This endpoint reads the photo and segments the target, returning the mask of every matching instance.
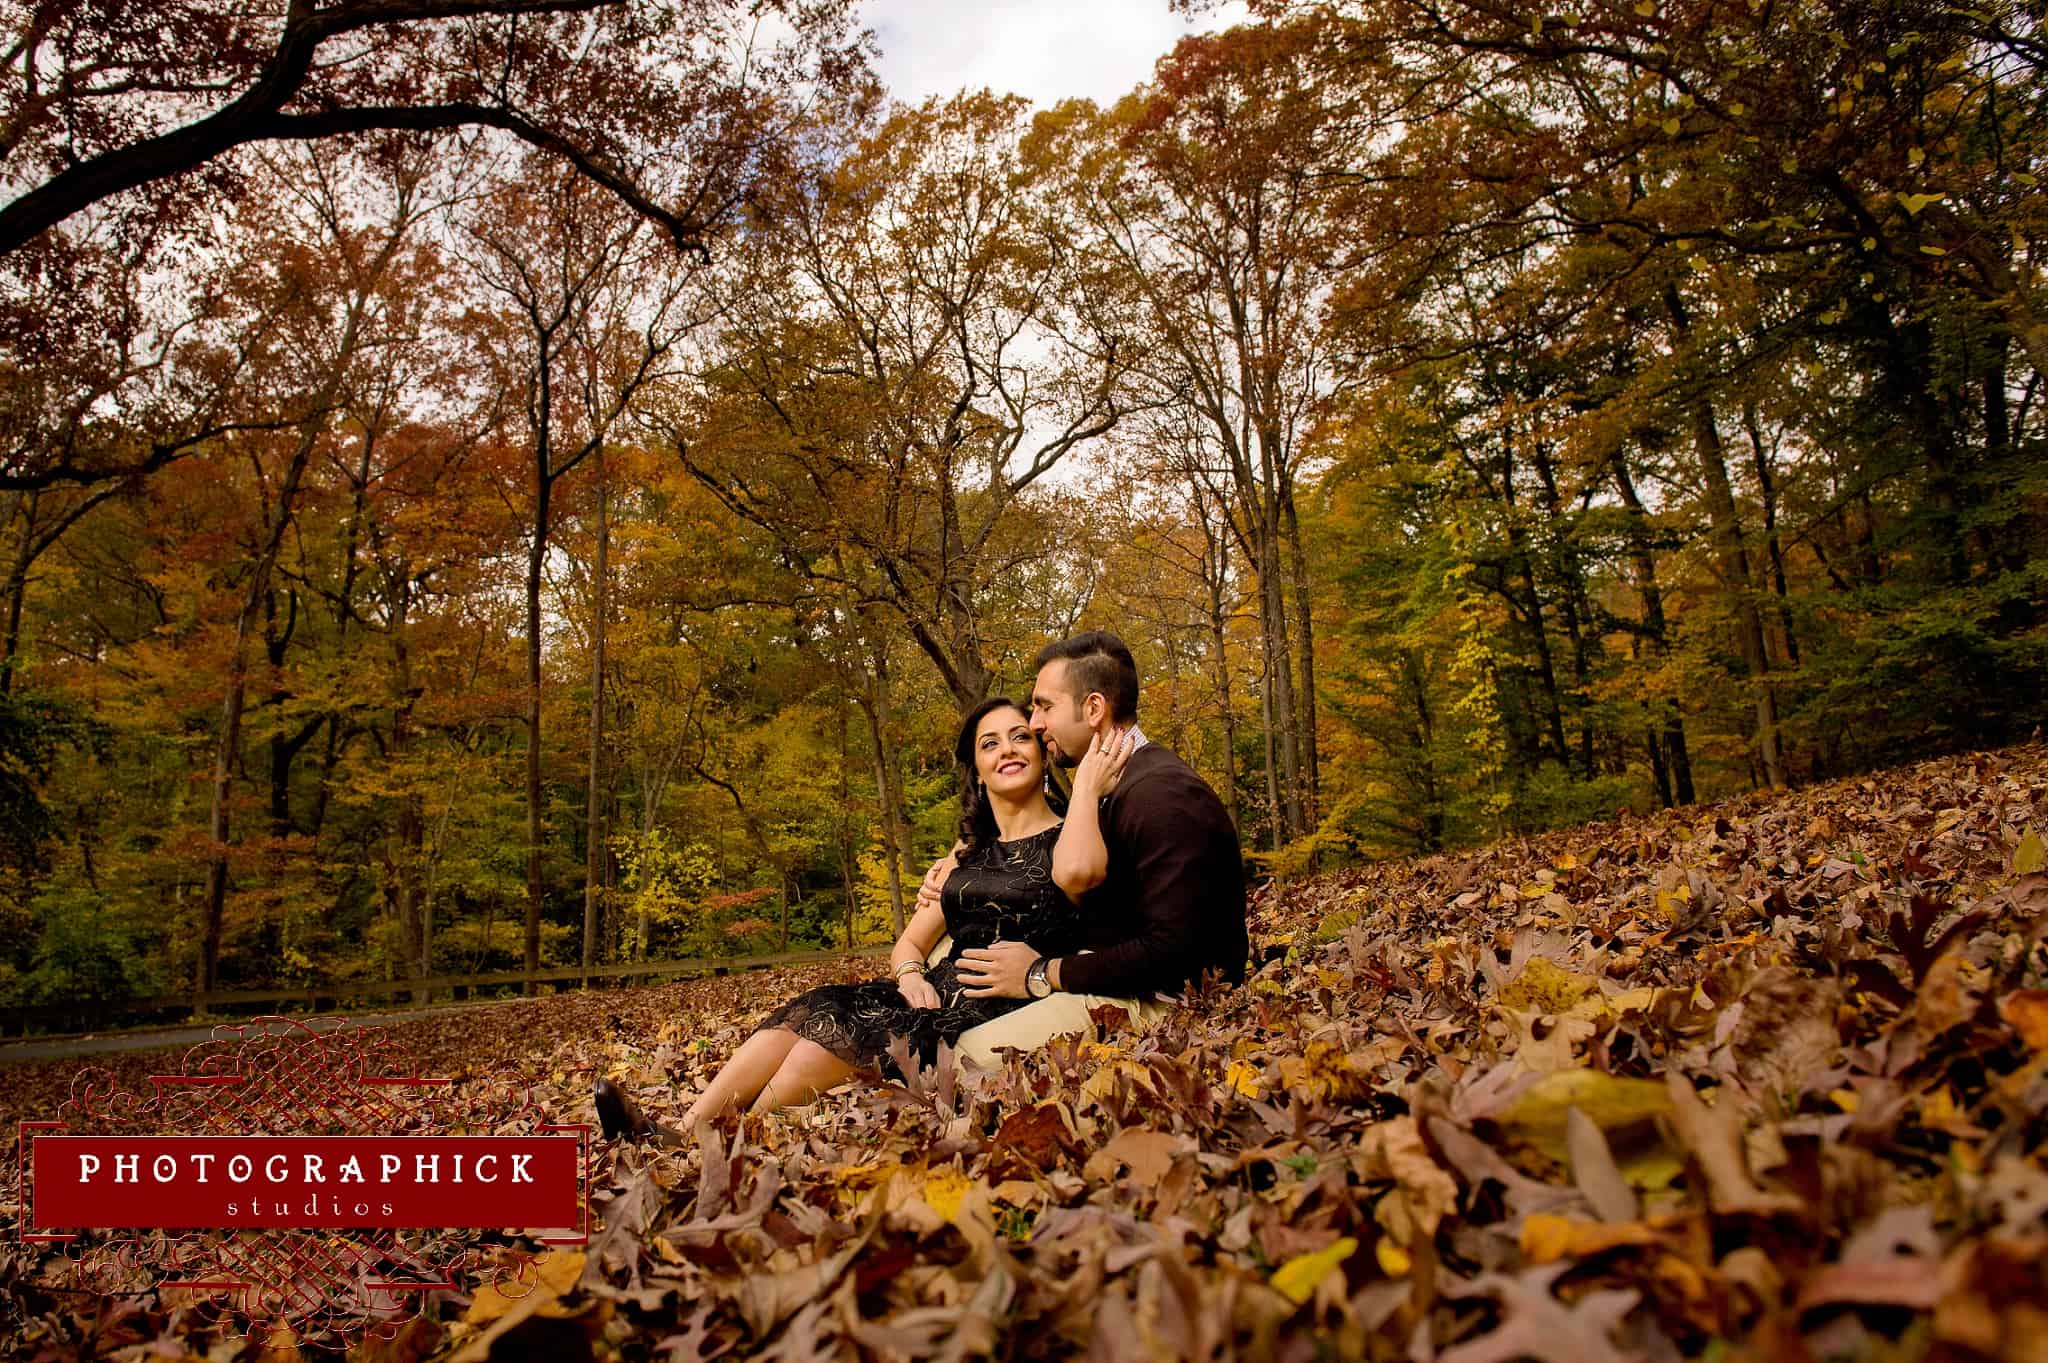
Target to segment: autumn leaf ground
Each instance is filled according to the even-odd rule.
[[[837,1358],[1012,1357],[1537,1360],[1578,1363],[1627,1358],[2048,1358],[2048,867],[2048,748],[2034,745],[1422,859],[1365,866],[1261,890],[1254,908],[1255,976],[1136,1036],[1109,1026],[986,1074],[946,1063],[911,1084],[850,1088],[807,1111],[726,1128],[699,1150],[607,1150],[596,1173],[603,1229],[580,1259],[567,1251],[526,1301],[449,1296],[375,1358]],[[869,961],[615,993],[570,995],[393,1027],[426,1067],[458,1072],[509,1058],[541,1077],[554,1116],[587,1119],[589,1082],[603,1072],[672,1114],[774,1000],[826,978],[859,978]],[[111,1323],[40,1288],[41,1264],[9,1245],[4,1280],[18,1356],[128,1355],[214,1344],[148,1308]],[[9,1116],[60,1102],[75,1065],[0,1071]],[[146,1073],[148,1057],[120,1057],[109,1069]]]

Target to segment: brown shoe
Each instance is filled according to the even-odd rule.
[[[594,1098],[603,1138],[608,1141],[623,1138],[640,1143],[650,1143],[662,1148],[673,1148],[683,1144],[681,1132],[649,1119],[623,1090],[609,1080],[601,1079],[595,1085]]]

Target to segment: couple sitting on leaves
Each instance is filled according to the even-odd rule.
[[[1090,1009],[1113,1004],[1138,1022],[1158,1017],[1175,992],[1213,969],[1233,984],[1243,979],[1248,949],[1242,864],[1235,831],[1216,793],[1176,755],[1147,740],[1135,725],[1139,683],[1131,653],[1114,635],[1090,631],[1043,649],[1028,707],[998,697],[968,713],[955,746],[963,776],[960,844],[927,875],[914,914],[892,951],[892,978],[815,988],[778,1008],[745,1041],[689,1110],[683,1125],[692,1131],[741,1104],[758,1111],[805,1103],[850,1077],[895,1072],[892,1046],[902,1037],[919,1065],[932,1065],[942,1042],[984,1066],[995,1066],[999,1048],[1035,1049],[1057,1035],[1090,1031]],[[648,1120],[610,1081],[599,1081],[596,1097],[604,1134],[675,1143],[681,1133]],[[1065,822],[1048,799],[1047,758],[1075,770]],[[951,949],[933,959],[944,935]]]

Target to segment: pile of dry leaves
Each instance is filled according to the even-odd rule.
[[[870,1358],[1013,1357],[1533,1360],[1582,1363],[1629,1358],[2048,1358],[2048,864],[2048,749],[2035,746],[1418,861],[1377,865],[1262,891],[1254,913],[1255,976],[1138,1036],[1108,1026],[988,1074],[945,1063],[913,1084],[851,1090],[810,1110],[725,1130],[699,1151],[610,1150],[597,1171],[603,1229],[585,1252],[560,1251],[526,1297],[452,1297],[372,1357]],[[427,1060],[458,1067],[480,1036],[523,1047],[555,1085],[562,1115],[587,1117],[593,1071],[618,1077],[659,1113],[673,1113],[776,995],[814,982],[817,970],[498,1010],[511,1022],[404,1037]],[[82,1325],[54,1304],[26,1319],[50,1342]],[[125,1338],[139,1353],[166,1323],[142,1310]],[[7,1288],[22,1291],[36,1269],[17,1261]]]

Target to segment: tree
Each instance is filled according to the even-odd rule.
[[[675,349],[696,323],[688,308],[687,275],[671,275],[638,220],[603,201],[583,181],[535,162],[531,181],[501,187],[470,228],[472,270],[504,311],[484,322],[483,342],[497,355],[500,388],[518,395],[518,414],[529,458],[526,572],[527,896],[525,932],[526,970],[538,969],[544,903],[542,753],[543,634],[542,593],[557,487],[569,473],[601,452],[641,391],[660,382],[676,363]]]
[[[1069,184],[1092,228],[1091,242],[1121,289],[1138,301],[1144,321],[1141,371],[1157,401],[1182,403],[1207,426],[1202,446],[1216,461],[1207,471],[1190,466],[1182,476],[1210,476],[1228,496],[1234,535],[1257,582],[1269,793],[1279,812],[1274,836],[1287,841],[1309,832],[1317,811],[1313,610],[1295,502],[1306,454],[1305,436],[1335,381],[1320,328],[1322,299],[1333,281],[1321,267],[1335,249],[1332,193],[1353,143],[1372,136],[1372,109],[1356,91],[1322,78],[1316,55],[1329,26],[1308,20],[1184,40],[1158,68],[1152,84],[1070,131],[1061,125],[1083,116],[1067,110],[1046,121],[1042,155],[1077,167]]]
[[[787,187],[772,224],[753,234],[721,277],[720,357],[693,414],[672,427],[679,457],[732,512],[770,532],[793,561],[886,605],[931,662],[963,711],[982,698],[996,678],[987,594],[1033,570],[1050,548],[1032,491],[1068,455],[1109,433],[1127,408],[1122,381],[1132,357],[1119,323],[1081,272],[1046,173],[1019,158],[1024,101],[977,94],[896,111],[836,164]]]
[[[748,171],[779,129],[773,94],[809,77],[838,83],[858,75],[860,52],[845,5],[807,5],[792,15],[789,40],[762,53],[737,40],[756,20],[752,9],[717,0],[658,6],[617,0],[347,0],[323,6],[292,0],[275,17],[252,15],[242,6],[190,0],[166,7],[42,2],[18,8],[0,104],[0,156],[23,191],[0,210],[0,257],[16,252],[59,224],[111,198],[144,189],[143,225],[160,231],[182,206],[174,181],[252,143],[318,140],[375,131],[435,132],[466,128],[494,128],[566,164],[666,230],[678,248],[702,251],[707,233],[742,194]]]

